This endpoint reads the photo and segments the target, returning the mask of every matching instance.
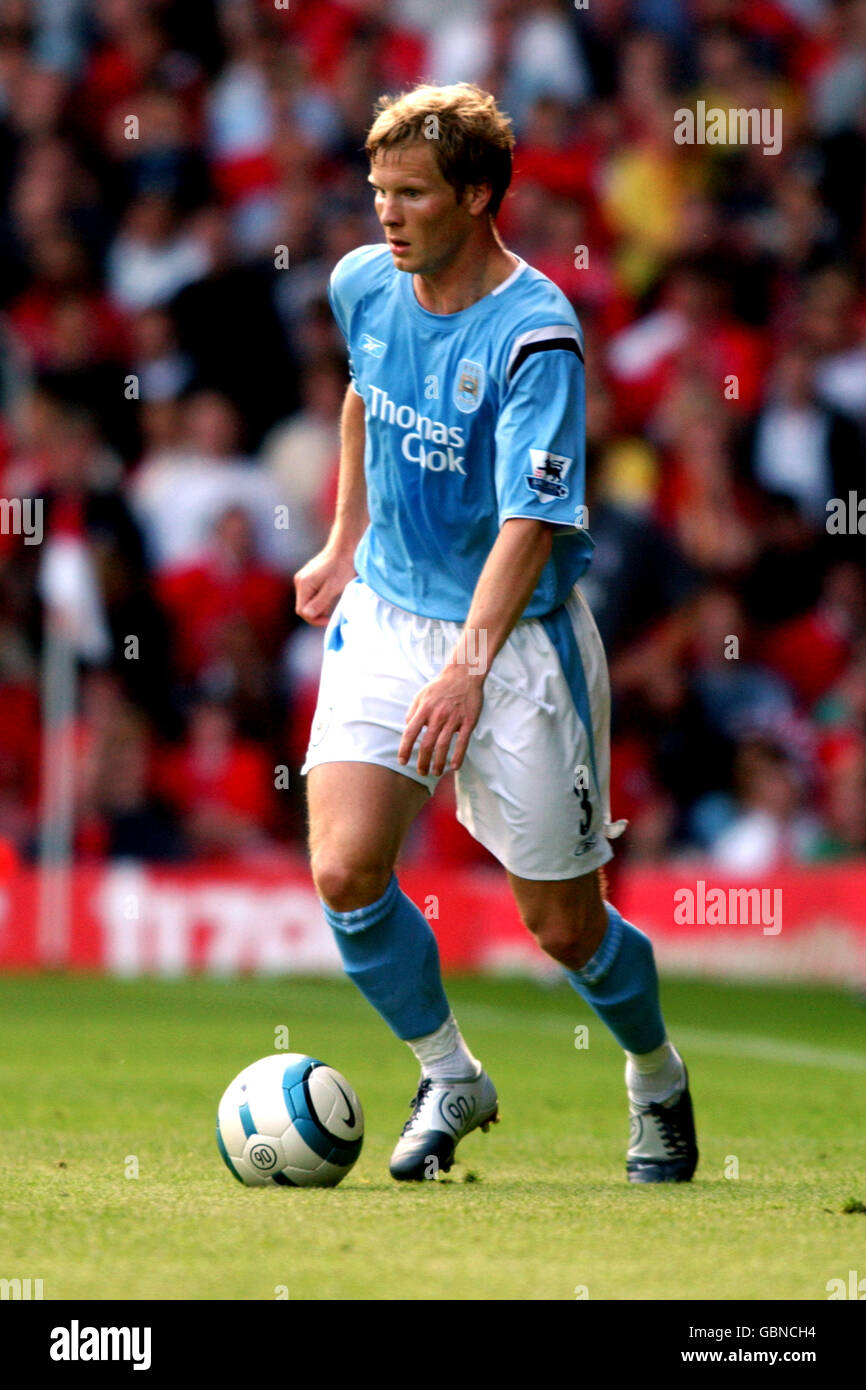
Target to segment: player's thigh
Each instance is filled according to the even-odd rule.
[[[508,871],[508,879],[523,922],[547,952],[559,959],[576,951],[574,968],[578,968],[596,952],[607,930],[607,915],[603,899],[602,870],[597,869],[578,877],[561,880],[535,880],[523,878]]]
[[[427,788],[410,778],[378,764],[346,761],[317,764],[307,773],[307,792],[310,854],[313,877],[320,895],[339,911],[375,901],[385,889],[409,827],[429,796]]]

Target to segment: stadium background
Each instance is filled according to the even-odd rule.
[[[622,910],[657,935],[663,962],[712,971],[849,980],[866,969],[866,569],[861,535],[828,531],[827,500],[863,493],[866,410],[866,4],[861,0],[591,0],[586,10],[555,1],[293,0],[288,7],[250,0],[1,0],[0,5],[0,496],[44,499],[44,542],[0,535],[0,963],[103,964],[121,973],[337,968],[304,866],[301,764],[314,704],[322,635],[294,618],[291,575],[323,542],[333,505],[345,353],[324,294],[332,265],[351,247],[378,239],[362,147],[375,97],[418,81],[475,80],[495,93],[515,122],[515,177],[499,222],[505,242],[562,287],[580,316],[587,344],[588,504],[596,557],[584,587],[609,651],[614,703],[612,811],[631,822],[612,869]],[[544,967],[507,908],[497,867],[455,822],[445,785],[414,828],[405,856],[406,883],[437,923],[447,965]],[[752,926],[674,931],[671,892],[702,880],[783,890],[786,927],[777,937]],[[783,147],[674,144],[674,110],[696,103],[782,110]]]

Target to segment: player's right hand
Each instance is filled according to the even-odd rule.
[[[341,550],[326,544],[324,549],[315,556],[297,572],[294,578],[297,614],[311,625],[322,626],[326,625],[346,585],[354,578],[356,573],[353,561],[353,551]]]

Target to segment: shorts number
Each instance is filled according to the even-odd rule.
[[[574,787],[575,795],[579,797],[581,814],[582,818],[579,828],[579,834],[584,837],[589,829],[592,818],[592,809],[588,789],[585,787]]]

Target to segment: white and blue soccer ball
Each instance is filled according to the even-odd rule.
[[[250,1186],[335,1186],[350,1172],[362,1148],[364,1125],[362,1107],[354,1090],[341,1074],[316,1058],[296,1053],[275,1053],[248,1065],[228,1086],[219,1104],[216,1130],[217,1146],[227,1166],[239,1181]]]

